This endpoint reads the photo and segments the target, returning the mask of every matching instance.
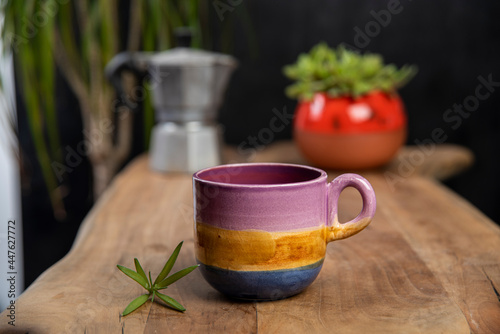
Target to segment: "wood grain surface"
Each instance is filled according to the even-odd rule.
[[[405,178],[417,175],[441,180],[445,180],[463,171],[472,165],[474,161],[474,155],[470,150],[458,145],[450,144],[434,145],[408,146],[402,147],[395,158],[391,162],[376,171],[382,174],[392,173],[397,177]],[[229,163],[246,162],[264,162],[268,161],[289,163],[308,164],[297,148],[291,141],[281,141],[274,143],[269,148],[227,147],[223,151],[225,160]],[[340,171],[332,171],[334,174]]]
[[[16,327],[8,326],[5,312],[1,314],[0,333],[302,333],[500,333],[500,229],[473,206],[432,179],[415,173],[394,183],[388,182],[386,171],[397,173],[397,168],[361,173],[373,184],[378,200],[377,212],[371,225],[363,232],[351,238],[329,244],[324,267],[315,282],[303,293],[285,300],[269,302],[241,302],[226,298],[210,287],[196,271],[169,287],[165,293],[176,299],[188,309],[183,314],[156,303],[148,302],[138,310],[124,318],[119,315],[129,302],[142,293],[142,288],[117,270],[116,264],[132,267],[135,256],[154,277],[180,240],[185,242],[174,270],[194,264],[192,190],[191,175],[153,173],[148,169],[147,158],[143,156],[132,163],[120,174],[83,223],[73,247],[69,254],[39,277],[16,302]],[[340,205],[341,222],[353,217],[360,211],[360,195],[348,189],[341,194]],[[280,160],[284,149],[278,146],[278,150],[265,160]]]

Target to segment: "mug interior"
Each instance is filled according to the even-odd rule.
[[[320,177],[324,172],[318,169],[299,165],[277,164],[261,164],[256,163],[252,164],[224,165],[205,169],[198,172],[193,176],[205,181],[227,184],[242,185],[272,185],[296,183],[311,181]]]

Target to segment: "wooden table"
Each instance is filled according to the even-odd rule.
[[[361,173],[373,184],[378,200],[377,214],[367,230],[349,239],[330,244],[322,271],[314,283],[304,292],[288,299],[271,302],[241,302],[226,298],[210,287],[196,271],[171,286],[166,293],[181,302],[188,310],[182,314],[159,304],[147,302],[142,308],[126,317],[119,315],[131,300],[143,293],[140,286],[118,271],[116,264],[133,267],[133,257],[139,258],[144,267],[156,275],[179,241],[186,241],[174,270],[194,264],[193,244],[192,176],[181,174],[158,174],[148,170],[146,156],[138,158],[121,173],[95,206],[82,225],[74,245],[69,254],[39,277],[16,302],[16,327],[7,326],[6,312],[1,314],[0,333],[15,329],[17,333],[337,333],[500,333],[500,229],[473,206],[431,177],[443,178],[453,175],[472,162],[470,152],[458,147],[442,146],[418,160],[420,149],[407,147],[387,169]],[[301,158],[290,143],[279,143],[257,154],[252,159],[299,162]],[[357,192],[346,190],[341,197],[341,219],[348,219],[356,215],[360,207]]]

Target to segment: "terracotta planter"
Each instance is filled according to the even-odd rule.
[[[323,94],[318,94],[310,101],[300,102],[297,108],[294,121],[294,140],[305,157],[313,164],[321,167],[335,169],[364,169],[382,166],[391,160],[406,140],[406,133],[407,121],[402,101],[397,94],[388,94],[376,91],[355,99],[351,97],[330,98]]]

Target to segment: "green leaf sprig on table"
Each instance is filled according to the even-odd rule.
[[[191,272],[199,266],[199,265],[190,266],[177,272],[171,276],[167,277],[171,270],[177,258],[183,243],[184,242],[180,242],[164,266],[162,270],[153,283],[150,271],[148,277],[136,257],[134,260],[136,271],[120,265],[117,265],[118,269],[122,271],[126,275],[134,280],[147,290],[149,292],[142,295],[133,300],[125,309],[122,315],[125,316],[136,310],[141,306],[151,297],[153,303],[156,297],[158,297],[170,307],[174,309],[182,312],[186,310],[181,304],[174,299],[166,295],[159,292],[159,290],[165,289],[170,285]]]

